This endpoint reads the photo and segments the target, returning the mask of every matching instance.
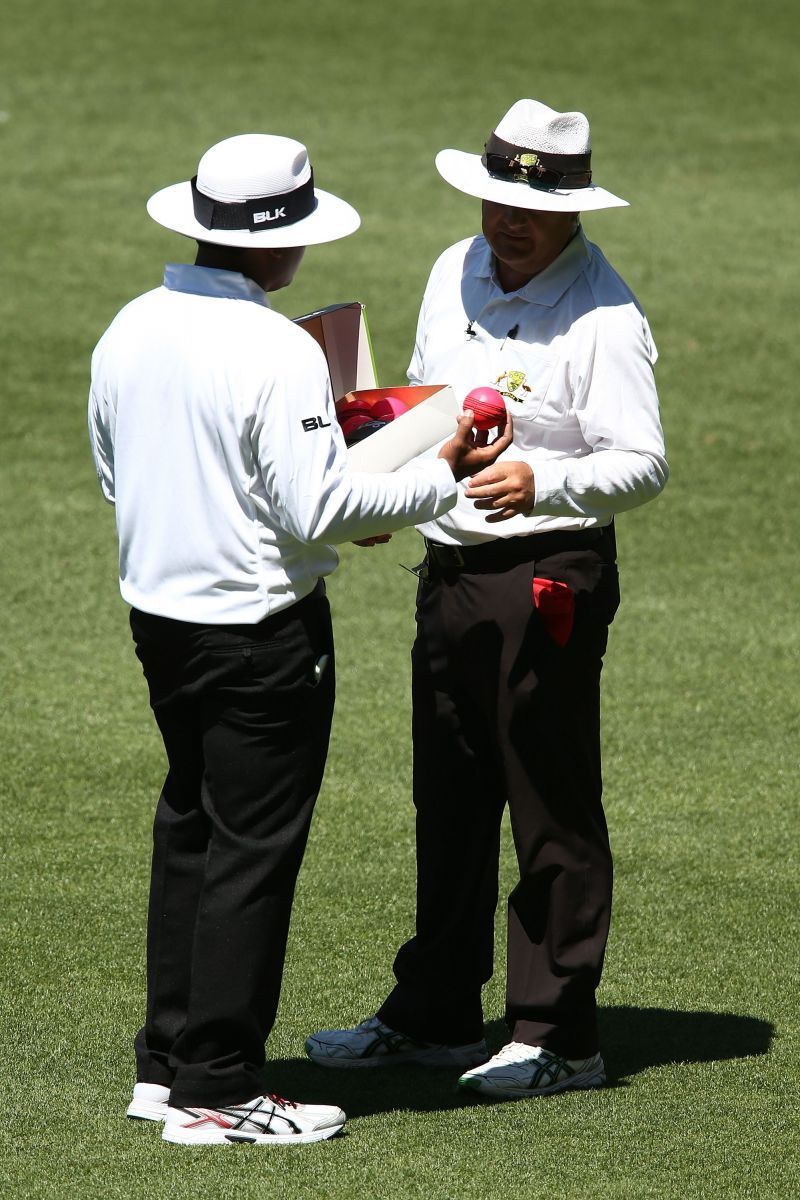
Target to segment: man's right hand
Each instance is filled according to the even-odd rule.
[[[455,435],[441,447],[438,457],[443,458],[449,465],[457,482],[494,463],[500,454],[511,445],[513,434],[513,425],[511,415],[507,415],[505,426],[491,444],[480,446],[473,431],[474,414],[470,411],[465,411],[458,419],[458,425]]]

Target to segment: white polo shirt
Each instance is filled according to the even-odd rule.
[[[579,230],[558,258],[520,290],[504,294],[493,273],[493,254],[482,235],[459,243],[446,250],[433,267],[421,307],[415,349],[408,373],[411,383],[450,383],[461,401],[476,386],[493,386],[512,395],[505,400],[514,420],[514,442],[500,459],[526,461],[534,471],[536,498],[532,513],[487,526],[485,514],[464,497],[466,482],[459,487],[459,503],[434,523],[420,524],[422,534],[445,544],[466,544],[557,529],[578,529],[609,524],[614,514],[652,499],[664,486],[668,473],[653,372],[657,354],[646,320],[633,295],[602,254]]]
[[[339,561],[332,545],[439,517],[456,502],[456,485],[449,467],[443,460],[428,460],[391,475],[350,474],[334,409],[326,363],[320,348],[306,332],[270,309],[267,296],[254,282],[237,273],[185,265],[168,265],[162,286],[134,300],[119,313],[94,350],[89,405],[90,439],[103,495],[115,505],[120,549],[120,588],[124,600],[143,611],[194,623],[254,623],[304,597]]]

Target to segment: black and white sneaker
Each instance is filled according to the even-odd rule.
[[[164,1086],[142,1082],[135,1084],[132,1098],[126,1112],[127,1118],[160,1122],[164,1121],[167,1113],[170,1089]]]
[[[435,1067],[448,1067],[461,1068],[473,1066],[485,1061],[488,1052],[485,1041],[464,1045],[446,1045],[416,1040],[394,1030],[384,1024],[376,1015],[351,1029],[321,1031],[307,1038],[305,1047],[308,1057],[318,1065],[335,1068],[361,1068],[411,1064]]]
[[[601,1088],[606,1082],[604,1063],[599,1053],[587,1059],[568,1060],[542,1047],[510,1042],[486,1062],[463,1074],[458,1082],[460,1088],[470,1090],[483,1097],[509,1099],[543,1096],[567,1090]]]
[[[164,1141],[185,1145],[228,1145],[232,1144],[281,1145],[314,1143],[331,1137],[340,1131],[346,1120],[345,1113],[338,1107],[297,1103],[275,1096],[255,1097],[246,1103],[213,1108],[197,1107],[185,1108],[169,1107],[162,1136]]]

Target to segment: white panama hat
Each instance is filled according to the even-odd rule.
[[[628,206],[628,202],[592,183],[590,130],[587,118],[580,112],[561,113],[536,100],[522,98],[509,109],[487,141],[483,156],[452,149],[441,150],[435,160],[438,172],[451,185],[471,196],[514,207],[548,211],[577,212]]]
[[[271,134],[240,134],[213,145],[201,158],[196,178],[161,189],[148,199],[147,210],[152,219],[169,229],[202,242],[234,247],[281,248],[319,244],[343,238],[359,229],[360,218],[356,210],[340,198],[314,187],[313,174],[305,145],[293,139]]]

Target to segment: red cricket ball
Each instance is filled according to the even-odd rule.
[[[363,409],[346,411],[340,414],[339,421],[342,432],[346,442],[358,428],[373,421],[373,419],[368,409]]]
[[[391,421],[404,414],[407,410],[407,406],[400,400],[393,396],[386,396],[373,403],[372,410],[375,419],[386,421]]]
[[[471,410],[474,414],[474,428],[480,431],[489,431],[504,424],[506,417],[506,407],[504,398],[495,388],[483,386],[474,389],[467,395],[463,403],[463,410]]]

